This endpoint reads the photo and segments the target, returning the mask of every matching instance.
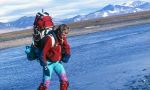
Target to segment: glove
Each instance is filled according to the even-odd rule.
[[[45,66],[43,66],[44,72],[44,73],[46,76],[50,76],[50,72],[47,65]]]
[[[62,60],[61,61],[65,63],[68,63],[69,60],[71,55],[67,54],[63,54],[62,56]]]

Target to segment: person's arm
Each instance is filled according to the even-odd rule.
[[[71,55],[71,51],[70,46],[68,42],[66,37],[63,37],[64,42],[63,43],[63,47],[62,45],[63,49],[62,47],[64,53],[62,55],[62,61],[66,63],[69,61]]]

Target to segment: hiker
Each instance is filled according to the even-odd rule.
[[[69,84],[65,69],[64,68],[62,62],[67,63],[70,57],[70,45],[68,43],[66,35],[67,35],[69,31],[69,27],[65,24],[61,24],[63,25],[60,25],[57,29],[53,31],[53,33],[49,32],[51,33],[45,37],[44,38],[41,44],[42,55],[41,58],[41,64],[43,68],[43,79],[39,87],[38,86],[38,90],[48,90],[49,86],[51,82],[51,79],[53,71],[55,71],[59,78],[60,84],[60,90],[67,90],[67,89],[69,85]]]

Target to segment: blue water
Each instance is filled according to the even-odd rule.
[[[105,75],[101,70],[109,66],[113,65],[122,64],[122,63],[134,61],[139,60],[138,58],[145,58],[145,57],[149,58],[150,54],[150,25],[148,24],[143,24],[145,25],[141,25],[131,26],[109,30],[94,33],[85,35],[69,37],[68,39],[70,44],[71,44],[72,54],[71,58],[69,62],[70,63],[64,64],[64,65],[68,74],[68,76],[70,84],[69,90],[110,90],[114,90],[117,88],[112,88],[110,89],[109,84],[110,81],[104,78],[106,76]],[[1,50],[0,51],[0,90],[36,90],[36,89],[41,81],[42,77],[42,68],[37,61],[28,61],[24,52],[25,46],[19,46],[21,47],[17,47]],[[50,90],[59,90],[59,83],[58,78],[55,73],[53,75]],[[99,78],[103,77],[102,81],[97,78]],[[94,77],[98,75],[102,77]],[[114,83],[110,86],[113,87]],[[104,83],[103,85],[100,83]]]

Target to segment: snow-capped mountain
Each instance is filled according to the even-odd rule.
[[[146,9],[150,9],[150,3],[149,2],[139,1],[134,1],[136,2],[130,1],[132,2],[125,3],[123,4],[124,6],[137,8],[145,10]]]
[[[131,7],[137,7],[142,5],[146,3],[147,2],[141,1],[130,1],[121,5]]]
[[[6,23],[4,23],[0,22],[0,29],[12,29],[13,30],[21,28],[21,29],[25,28],[32,27],[35,17],[36,16],[28,16],[30,17],[25,16],[18,19],[18,20]],[[54,19],[52,20],[56,23],[54,24],[60,24],[63,22],[59,19]]]
[[[130,13],[141,11],[148,10],[150,10],[150,2],[140,1],[129,1],[131,2],[124,3],[121,5],[111,5],[111,4],[106,6],[101,9],[94,12],[92,12],[86,15],[78,15],[71,18],[66,19],[62,20],[56,18],[54,19],[53,20],[55,24],[68,23],[72,22],[76,22],[80,21],[85,20],[96,18],[105,17],[115,15]],[[33,23],[35,16],[31,16],[29,17],[25,16],[23,17],[22,17],[19,19],[15,21],[6,23],[0,23],[0,29],[11,28],[23,28],[28,27],[33,25]]]
[[[26,28],[33,25],[30,23],[33,23],[34,19],[34,17],[32,16],[29,17],[25,16],[18,19],[18,20],[6,23],[0,23],[0,29],[4,29],[8,28],[6,29],[17,28],[15,29],[22,28]]]
[[[139,11],[150,10],[150,3],[149,2],[139,1],[133,1],[135,2],[130,3],[132,2],[121,4],[123,5],[110,5],[112,4],[105,6],[105,7],[101,9],[91,13],[87,15],[83,16],[82,17],[85,17],[80,20],[85,20],[94,18],[105,17],[115,15],[123,14],[137,12]],[[81,17],[77,17],[80,18],[81,18]]]
[[[133,8],[135,7],[130,7],[119,5],[107,5],[106,7],[102,8],[102,9],[97,11],[93,13],[88,14],[86,17],[90,18],[92,15],[94,18],[101,17],[112,16],[113,15],[122,14],[136,12],[140,9]]]
[[[86,15],[78,15],[72,18],[70,18],[63,21],[72,22],[73,22],[85,20],[96,18],[105,17],[115,15],[130,13],[137,12],[141,11],[150,10],[150,4],[149,2],[139,1],[133,1],[131,2],[124,3],[121,5],[112,5],[110,4],[101,9],[94,12],[90,13]]]

